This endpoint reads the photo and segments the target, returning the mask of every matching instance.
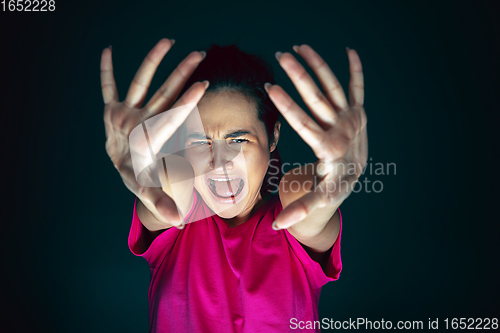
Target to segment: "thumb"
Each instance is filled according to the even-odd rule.
[[[151,207],[151,211],[156,218],[160,221],[167,224],[170,226],[183,227],[183,220],[177,206],[170,196],[158,187],[150,187],[146,189],[145,197],[147,201],[153,203],[153,207]]]

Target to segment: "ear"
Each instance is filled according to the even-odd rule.
[[[274,140],[270,147],[270,152],[273,152],[276,148],[279,140],[281,123],[279,122],[281,121],[277,121],[274,127]]]

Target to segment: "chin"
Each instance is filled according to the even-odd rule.
[[[229,209],[222,211],[217,212],[211,207],[212,211],[213,209],[219,217],[226,219],[230,219],[235,217],[239,215],[242,211],[242,209],[237,209],[237,207],[233,207]]]
[[[233,218],[237,216],[243,212],[245,207],[244,202],[240,201],[235,204],[234,203],[228,204],[222,204],[214,201],[209,197],[207,198],[208,195],[204,193],[200,193],[204,201],[207,205],[214,213],[222,218],[228,219]]]

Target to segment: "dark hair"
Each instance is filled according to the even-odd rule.
[[[259,55],[250,54],[241,50],[235,45],[221,46],[213,43],[207,51],[205,58],[198,66],[188,80],[178,96],[180,97],[195,82],[206,80],[210,82],[207,92],[216,92],[230,91],[241,95],[254,102],[258,111],[258,117],[265,126],[268,138],[269,146],[274,142],[274,126],[280,118],[280,113],[268,96],[263,84],[267,82],[274,84],[274,72],[271,65]],[[271,177],[278,177],[278,182],[281,178],[281,161],[277,146],[270,156],[270,162],[260,191],[263,197],[270,195],[277,188],[273,184]],[[270,172],[279,170],[276,174]]]

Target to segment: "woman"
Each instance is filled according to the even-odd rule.
[[[340,250],[341,222],[339,206],[349,196],[367,161],[366,116],[363,107],[363,78],[360,59],[355,51],[347,49],[350,66],[349,104],[334,74],[317,53],[308,45],[294,46],[294,51],[302,57],[316,74],[324,90],[324,95],[292,54],[277,52],[276,57],[314,116],[314,121],[274,82],[271,68],[258,57],[246,54],[234,46],[225,47],[213,46],[206,52],[191,52],[178,66],[143,108],[143,103],[151,80],[160,62],[173,45],[173,40],[162,39],[150,52],[139,69],[123,102],[119,102],[111,60],[111,47],[102,52],[101,69],[102,92],[105,104],[106,150],[127,186],[136,196],[129,242],[130,251],[147,259],[151,273],[149,297],[150,332],[283,332],[298,329],[318,330],[318,305],[321,288],[325,283],[338,279],[341,269]],[[161,145],[182,125],[187,129],[182,152],[161,159],[164,169],[162,187],[141,185],[134,171],[128,137],[134,128],[145,128],[146,121],[161,114],[167,121],[150,137],[148,150],[158,157]],[[281,169],[276,148],[280,131],[279,112],[313,150],[318,159],[316,163],[291,170],[280,179],[274,171]],[[279,178],[279,195],[270,193],[278,187],[271,179]],[[198,105],[195,113],[189,108],[181,109],[186,105]]]

